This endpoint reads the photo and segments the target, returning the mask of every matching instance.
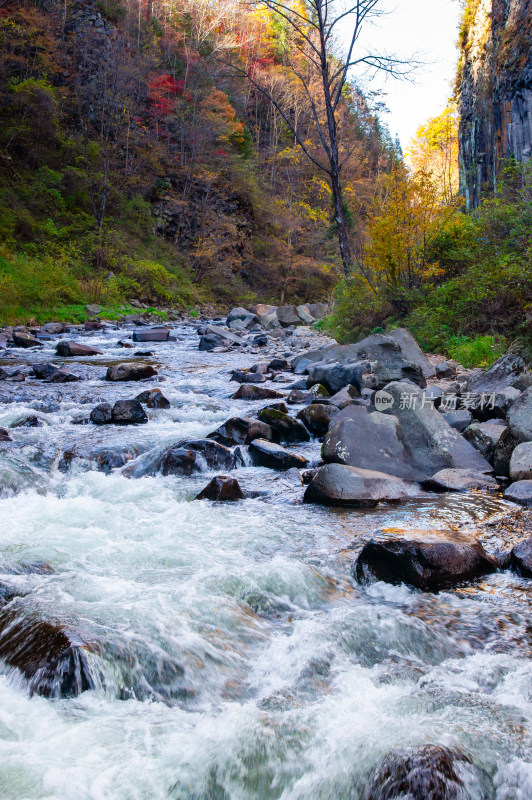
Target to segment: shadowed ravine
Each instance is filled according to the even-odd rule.
[[[0,557],[0,662],[0,798],[10,800],[77,798],[81,800],[250,800],[365,800],[408,796],[392,754],[433,745],[414,765],[429,759],[444,788],[429,797],[516,800],[532,797],[531,682],[532,618],[528,581],[501,570],[478,581],[437,595],[381,583],[357,584],[351,571],[358,552],[376,529],[389,526],[419,529],[462,525],[467,530],[509,507],[496,494],[426,494],[422,499],[371,510],[337,509],[301,503],[304,489],[295,473],[241,465],[231,471],[248,497],[233,504],[191,500],[220,470],[179,475],[133,477],[135,465],[146,463],[178,440],[204,437],[231,417],[248,416],[267,403],[228,399],[239,386],[229,381],[232,369],[247,368],[263,356],[248,352],[199,352],[195,327],[183,325],[173,331],[178,341],[148,344],[159,376],[149,383],[107,383],[101,379],[110,363],[135,360],[115,344],[122,332],[93,332],[82,341],[103,351],[101,356],[68,360],[67,367],[87,380],[63,385],[1,382],[0,426],[8,427],[19,418],[36,414],[44,426],[9,430],[17,446],[1,450]],[[100,402],[136,397],[141,390],[160,387],[171,408],[148,409],[149,424],[133,426],[74,424]],[[44,646],[74,667],[74,684],[51,678],[38,660]],[[56,361],[52,340],[38,354],[17,350],[17,362]],[[315,440],[289,448],[316,464],[321,445]],[[285,341],[267,345],[270,358],[289,350]],[[286,383],[265,383],[283,392],[294,379],[288,374]],[[485,545],[491,553],[504,543],[493,540]],[[450,767],[445,760],[449,752],[458,754]],[[29,666],[24,647],[33,652]]]

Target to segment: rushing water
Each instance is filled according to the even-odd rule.
[[[364,800],[374,770],[386,755],[410,745],[437,744],[458,748],[471,760],[464,797],[522,800],[532,797],[531,666],[532,619],[526,582],[506,572],[493,575],[473,587],[436,595],[381,584],[361,588],[350,573],[358,549],[376,528],[388,525],[421,528],[463,523],[470,526],[501,509],[502,502],[477,496],[434,496],[399,507],[382,507],[370,512],[335,510],[301,504],[303,489],[294,475],[243,466],[235,474],[242,486],[257,496],[231,505],[190,501],[212,476],[129,478],[126,469],[98,472],[94,455],[105,449],[138,457],[181,439],[205,435],[231,416],[246,416],[264,404],[230,400],[229,370],[249,366],[260,357],[247,353],[199,353],[193,328],[177,328],[178,342],[151,345],[171,409],[151,411],[148,425],[122,428],[72,425],[100,400],[134,397],[145,385],[104,383],[104,365],[130,354],[115,346],[117,334],[94,334],[83,341],[105,347],[105,355],[70,365],[87,379],[77,384],[51,387],[36,381],[0,387],[0,425],[6,426],[30,413],[43,419],[45,427],[13,429],[14,442],[0,453],[0,482],[23,491],[0,500],[0,577],[26,593],[12,602],[22,613],[60,622],[92,644],[101,685],[75,699],[53,700],[31,695],[17,670],[0,665],[0,799],[5,800],[149,800],[168,797],[183,800]],[[53,572],[2,576],[2,567],[48,561]],[[19,360],[52,360],[51,346],[38,356],[18,351]],[[301,448],[312,460],[319,458],[318,442]]]

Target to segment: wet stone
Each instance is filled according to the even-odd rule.
[[[470,797],[464,785],[464,775],[470,762],[468,758],[458,750],[434,745],[426,745],[421,747],[390,754],[374,772],[367,795],[367,800],[465,800]]]
[[[106,380],[111,382],[132,381],[140,381],[157,375],[157,372],[152,365],[132,362],[129,362],[107,367]]]
[[[62,357],[82,357],[98,355],[103,352],[87,345],[86,345],[73,341],[60,341],[56,346],[56,353]]]
[[[95,689],[96,682],[91,672],[88,659],[89,646],[79,635],[56,624],[24,615],[21,609],[11,609],[11,605],[0,613],[0,656],[9,666],[18,668],[27,680],[31,693],[50,698],[76,697],[86,690]]]
[[[398,529],[385,529],[376,533],[373,538],[364,546],[357,560],[354,571],[358,581],[362,583],[381,581],[394,584],[405,583],[416,588],[427,591],[438,591],[465,581],[469,581],[495,571],[498,565],[496,561],[486,553],[478,540],[469,535],[450,530],[419,531],[410,531]]]
[[[112,409],[112,423],[120,425],[131,425],[144,424],[148,422],[148,418],[140,402],[134,398],[130,400],[120,400],[115,403]]]
[[[211,480],[209,484],[196,496],[195,500],[226,501],[235,501],[245,498],[237,480],[226,476],[217,476]]]
[[[108,424],[112,422],[112,406],[108,403],[101,403],[92,410],[90,414],[90,421],[97,425],[101,425]]]
[[[136,396],[136,400],[147,405],[150,408],[159,408],[164,409],[170,407],[170,402],[162,393],[160,389],[151,389],[143,392]]]

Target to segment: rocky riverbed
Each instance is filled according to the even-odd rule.
[[[0,796],[9,800],[32,798],[175,798],[205,800],[464,798],[524,799],[532,795],[530,588],[532,556],[529,502],[532,380],[519,354],[507,355],[487,373],[470,373],[440,358],[426,358],[405,331],[342,348],[309,326],[321,308],[275,310],[267,306],[235,310],[228,319],[146,326],[140,317],[124,324],[0,331],[0,631]]]

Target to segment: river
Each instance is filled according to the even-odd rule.
[[[86,380],[59,386],[28,380],[18,385],[0,382],[0,427],[32,413],[44,421],[44,427],[12,429],[13,443],[0,451],[0,480],[23,490],[0,500],[0,575],[25,593],[11,602],[22,616],[36,615],[69,627],[95,646],[91,654],[99,680],[96,689],[65,700],[31,696],[22,674],[0,661],[0,799],[5,800],[293,800],[365,800],[376,768],[388,754],[409,746],[440,744],[467,753],[463,798],[527,800],[532,796],[532,690],[530,582],[504,571],[468,587],[434,595],[379,583],[363,588],[350,573],[357,552],[375,529],[388,526],[426,528],[463,524],[468,528],[507,507],[501,500],[477,494],[434,495],[413,503],[369,511],[339,510],[301,504],[303,489],[296,476],[243,465],[233,474],[253,497],[231,504],[192,500],[213,475],[128,478],[127,467],[102,472],[86,456],[104,448],[141,455],[188,437],[203,437],[231,416],[246,416],[266,404],[229,399],[237,385],[228,381],[233,367],[246,368],[261,357],[248,352],[200,353],[194,325],[180,325],[174,330],[178,341],[148,345],[163,382],[150,384],[162,389],[172,407],[151,411],[148,425],[122,427],[71,424],[100,401],[136,396],[147,385],[103,382],[104,366],[129,354],[115,345],[119,333],[93,332],[81,341],[104,349],[104,356],[69,361],[70,368]],[[16,350],[17,363],[53,360],[54,342],[47,343],[40,354]],[[2,567],[39,562],[49,563],[51,570],[2,576]],[[296,448],[316,463],[319,457],[319,442]]]

